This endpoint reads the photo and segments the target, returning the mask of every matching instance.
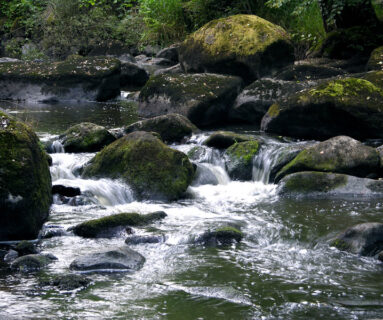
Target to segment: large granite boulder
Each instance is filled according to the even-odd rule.
[[[124,129],[125,133],[130,133],[136,131],[156,132],[161,136],[162,140],[169,143],[178,142],[182,141],[186,137],[198,131],[198,128],[193,124],[185,117],[179,114],[169,114],[139,121],[130,125]]]
[[[289,36],[284,29],[272,23],[254,15],[236,15],[211,21],[187,38],[181,45],[179,51],[179,57],[181,65],[186,72],[209,72],[225,74],[230,74],[242,77],[244,81],[248,84],[263,76],[273,74],[278,70],[294,61],[294,57],[293,48],[289,40]]]
[[[179,151],[172,149],[167,146],[158,138],[152,134],[145,132],[137,131],[123,137],[106,147],[92,159],[90,165],[85,168],[84,177],[103,177],[115,179],[121,179],[131,186],[137,197],[141,199],[150,199],[173,200],[177,199],[182,196],[193,179],[194,173],[194,168],[185,154]]]
[[[276,176],[276,181],[278,181],[288,174],[304,171],[315,171],[350,174],[354,176],[365,177],[372,175],[377,175],[380,169],[380,159],[378,151],[374,148],[367,146],[356,140],[345,136],[338,136],[317,144],[302,151],[290,162],[281,169]]]
[[[96,152],[100,150],[105,146],[115,141],[116,139],[107,129],[101,126],[92,123],[84,122],[71,127],[63,134],[59,137],[66,152],[72,153],[91,152]]]
[[[117,97],[120,93],[120,61],[114,58],[98,57],[85,57],[75,56],[59,62],[12,62],[0,64],[0,99],[49,101],[54,100],[90,100],[105,101]]]
[[[139,114],[144,117],[152,117],[172,113],[178,113],[186,117],[197,126],[205,126],[225,121],[227,115],[227,111],[239,93],[242,86],[242,82],[240,78],[236,77],[211,74],[176,74],[172,75],[166,74],[160,74],[162,75],[152,76],[140,93],[139,100]]]
[[[327,81],[314,88],[305,90],[272,105],[262,120],[261,129],[267,132],[302,138],[324,139],[340,135],[347,135],[357,139],[372,138],[383,138],[383,90],[366,80],[353,78],[344,78],[346,79],[333,80]]]
[[[52,196],[51,192],[52,186],[47,155],[40,145],[39,140],[36,135],[29,127],[0,111],[0,241],[12,240],[31,239],[36,238],[40,229],[47,218],[52,200]]]

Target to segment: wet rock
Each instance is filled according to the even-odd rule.
[[[65,291],[72,291],[77,289],[86,287],[91,283],[91,279],[86,277],[82,275],[74,274],[68,274],[66,275],[60,275],[55,277],[49,284],[56,287],[60,290]]]
[[[331,245],[334,246],[340,250],[364,256],[373,256],[377,254],[383,250],[383,223],[362,223],[349,228],[339,235],[332,241]]]
[[[370,58],[367,64],[367,70],[374,70],[383,71],[383,46],[376,48],[371,54]]]
[[[129,245],[148,244],[152,244],[165,242],[165,237],[163,236],[129,236],[125,241],[126,244]]]
[[[193,179],[194,173],[194,169],[186,155],[179,151],[172,149],[167,146],[159,139],[152,134],[140,131],[136,131],[121,138],[103,149],[91,162],[89,166],[84,169],[84,177],[103,177],[115,179],[122,179],[131,186],[136,196],[141,199],[151,199],[174,200],[179,198],[183,195]]]
[[[118,59],[122,62],[120,63],[125,63],[129,62],[131,63],[135,63],[137,62],[135,58],[130,54],[129,53],[125,53],[123,54],[118,56]]]
[[[289,39],[289,35],[280,27],[254,15],[236,15],[211,21],[190,36],[181,45],[179,51],[179,57],[182,68],[187,72],[210,72],[215,73],[230,74],[242,77],[248,84],[263,76],[271,74],[294,61],[293,49]]]
[[[229,175],[232,180],[236,180],[247,181],[252,179],[253,163],[253,159],[259,151],[260,145],[259,141],[255,140],[251,141],[236,143],[231,146],[226,150],[225,154],[227,158],[226,165],[227,171]]]
[[[77,100],[104,101],[114,98],[120,94],[120,61],[114,58],[96,57],[87,57],[73,56],[62,62],[22,62],[4,63],[0,64],[0,99],[49,101],[66,100]]]
[[[214,247],[222,245],[229,245],[235,242],[240,242],[243,237],[243,233],[236,228],[232,227],[224,227],[218,229],[214,231],[207,231],[195,240],[195,244],[201,244],[205,246]]]
[[[383,194],[383,181],[357,177],[341,174],[318,172],[313,172],[307,171],[290,174],[283,178],[278,184],[278,194],[287,197],[323,198],[340,198],[344,197],[348,198],[352,197],[367,198],[380,198]]]
[[[262,118],[273,103],[279,99],[281,99],[293,94],[315,84],[314,82],[298,83],[272,79],[262,79],[254,82],[245,88],[236,99],[233,106],[230,110],[229,115],[229,119],[234,122],[242,122],[256,124],[260,124]]]
[[[177,113],[185,116],[193,123],[198,126],[205,126],[217,123],[222,122],[226,119],[228,109],[234,101],[240,90],[242,85],[241,79],[237,77],[209,74],[163,74],[156,76],[152,76],[140,93],[139,100],[139,114],[144,117],[150,117],[173,113]]]
[[[39,270],[45,267],[49,264],[53,262],[52,256],[41,254],[29,254],[31,255],[26,255],[18,258],[14,260],[11,264],[11,269],[15,271],[28,272],[38,271]]]
[[[171,75],[174,74],[179,74],[183,73],[183,71],[180,64],[179,64],[166,68],[156,70],[153,74],[155,76],[157,76],[165,74]]]
[[[139,226],[151,223],[155,221],[163,219],[167,216],[165,212],[159,211],[143,215],[136,213],[125,213],[117,214],[97,219],[87,221],[80,224],[74,227],[73,231],[76,235],[88,238],[105,237],[109,237],[113,235],[118,231],[122,231],[128,226]]]
[[[80,188],[63,186],[64,185],[53,185],[52,188],[52,194],[56,194],[67,197],[74,197],[82,194]]]
[[[292,173],[304,171],[316,171],[348,174],[360,177],[366,177],[371,174],[380,172],[380,158],[377,150],[349,137],[343,136],[338,136],[317,144],[300,152],[295,159],[290,162],[279,171],[275,179],[277,182],[285,176]]]
[[[191,134],[197,132],[198,128],[194,125],[185,117],[179,114],[169,114],[160,116],[145,120],[140,121],[132,124],[125,129],[125,133],[129,134],[130,133],[136,131],[156,132],[160,135],[162,140],[169,143],[177,142],[181,142],[186,136],[190,136]]]
[[[374,138],[383,138],[383,91],[372,83],[364,79],[348,78],[344,79],[334,80],[327,81],[316,87],[299,93],[272,105],[262,120],[261,129],[268,132],[302,138],[324,139],[340,135],[347,135],[357,139]]]
[[[147,71],[143,68],[139,66],[136,64],[130,62],[126,62],[121,64],[121,72],[120,83],[121,87],[133,86],[134,87],[141,87],[145,85],[145,84],[149,79],[149,75]]]
[[[142,255],[137,252],[130,249],[126,245],[126,247],[98,252],[83,256],[76,259],[70,264],[70,269],[80,271],[136,271],[142,268],[145,261],[145,259]]]
[[[18,252],[19,256],[22,256],[32,254],[36,254],[37,252],[37,250],[35,246],[32,242],[26,241],[25,240],[20,242],[15,246],[15,250]]]
[[[381,71],[371,71],[364,74],[362,78],[370,82],[376,86],[377,87],[383,90],[383,70]]]
[[[145,56],[151,57],[155,56],[159,53],[161,49],[159,45],[148,45],[144,48],[143,52]]]
[[[115,141],[115,137],[110,133],[103,127],[92,123],[84,122],[71,127],[62,135],[59,137],[66,152],[72,153],[91,152],[96,152],[100,150],[105,146]]]
[[[9,263],[13,262],[13,261],[19,257],[19,255],[17,251],[10,249],[4,257],[4,262]]]
[[[286,81],[303,81],[323,79],[330,78],[347,74],[343,69],[322,65],[299,64],[301,65],[292,65],[285,68],[275,76],[278,79]]]
[[[197,166],[195,176],[193,182],[192,181],[192,186],[197,186],[210,184],[211,185],[217,185],[221,182],[218,177],[214,173],[211,167],[207,164],[201,163],[197,163],[196,166]]]
[[[172,45],[172,46],[165,48],[159,51],[156,55],[157,58],[161,58],[169,60],[174,62],[177,63],[179,62],[178,54],[179,46],[177,45]]]
[[[254,140],[254,138],[250,136],[227,131],[217,131],[209,136],[203,143],[205,145],[209,147],[220,149],[226,149],[233,145],[233,144],[243,142]]]
[[[0,199],[0,241],[10,240],[31,239],[36,238],[40,229],[47,218],[52,200],[51,190],[52,186],[50,173],[46,155],[39,144],[39,140],[36,135],[29,127],[0,111]]]
[[[64,228],[59,226],[45,226],[41,236],[42,239],[49,239],[55,237],[59,237],[64,236],[68,234]]]

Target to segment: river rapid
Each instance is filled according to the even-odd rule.
[[[169,203],[148,201],[140,202],[135,199],[128,185],[116,180],[86,180],[78,176],[78,171],[94,154],[68,154],[57,148],[57,153],[51,154],[53,161],[51,171],[53,183],[80,188],[83,195],[74,203],[64,203],[56,195],[46,227],[59,226],[65,229],[87,220],[124,212],[148,213],[161,210],[167,213],[166,219],[148,226],[134,229],[135,235],[163,235],[165,242],[153,244],[139,244],[131,247],[147,258],[143,268],[136,273],[94,273],[86,275],[92,279],[92,284],[81,291],[61,292],[53,288],[39,286],[39,280],[53,275],[70,273],[69,265],[75,258],[89,253],[122,246],[127,235],[123,232],[114,238],[102,239],[85,239],[69,233],[65,236],[42,240],[38,246],[41,251],[53,254],[59,259],[43,271],[33,274],[12,273],[0,275],[0,318],[21,319],[375,319],[383,317],[383,269],[381,263],[372,258],[360,257],[337,250],[329,245],[331,239],[346,228],[361,222],[381,221],[383,201],[352,199],[282,199],[277,196],[275,185],[269,183],[270,168],[281,150],[295,144],[309,144],[313,142],[291,141],[269,136],[242,127],[236,130],[254,135],[265,142],[263,148],[253,162],[253,180],[247,182],[231,181],[225,170],[225,160],[222,153],[207,147],[194,162],[199,167],[199,175],[187,192],[185,199]],[[89,103],[82,105],[8,105],[7,111],[35,125],[42,140],[50,139],[73,124],[88,121],[114,128],[135,120],[121,104],[101,104]],[[207,248],[193,243],[194,239],[207,230],[228,225],[239,227],[245,236],[242,242],[228,247]],[[173,147],[186,153],[203,142],[212,131],[204,131]]]

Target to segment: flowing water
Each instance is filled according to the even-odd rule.
[[[225,158],[219,151],[204,147],[194,161],[198,167],[198,174],[185,199],[169,203],[147,201],[137,202],[128,186],[122,182],[105,179],[97,180],[85,180],[78,175],[79,169],[95,154],[68,154],[56,143],[51,170],[53,183],[80,188],[83,195],[73,202],[67,203],[56,196],[47,226],[60,226],[66,229],[87,220],[123,212],[147,213],[162,210],[168,215],[165,219],[150,226],[134,229],[137,235],[164,235],[166,241],[155,244],[139,244],[132,247],[146,258],[145,266],[136,273],[116,273],[88,274],[93,282],[88,288],[77,292],[60,292],[52,288],[41,288],[38,284],[40,278],[69,273],[69,265],[76,257],[108,248],[123,247],[126,233],[110,239],[84,239],[70,234],[40,241],[39,249],[54,254],[59,259],[45,270],[36,274],[0,274],[0,317],[13,316],[22,319],[378,319],[383,317],[383,269],[378,261],[341,252],[329,246],[330,239],[348,226],[367,221],[381,221],[383,202],[378,200],[366,201],[355,199],[324,200],[280,199],[276,194],[276,186],[268,183],[271,169],[277,161],[280,153],[292,147],[299,148],[308,142],[289,142],[251,132],[264,142],[263,149],[254,160],[253,181],[243,182],[231,181],[225,170]],[[105,106],[96,105],[85,107],[70,106],[68,112],[59,113],[60,107],[46,105],[37,113],[33,106],[26,108],[28,117],[38,114],[40,134],[43,140],[61,132],[70,124],[87,120],[113,127],[121,126],[126,121],[120,109],[102,111]],[[207,248],[193,244],[193,240],[205,231],[227,225],[237,226],[245,235],[243,242],[227,247]],[[205,132],[190,138],[185,144],[171,146],[186,153],[200,144],[210,133]],[[18,108],[8,107],[17,115]]]

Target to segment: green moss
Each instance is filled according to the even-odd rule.
[[[280,112],[280,108],[278,104],[272,104],[274,105],[270,106],[269,111],[268,109],[267,115],[271,117],[276,117],[278,116]]]
[[[104,148],[92,161],[91,165],[85,169],[84,175],[89,177],[93,176],[98,177],[108,177],[114,179],[123,179],[132,187],[138,197],[142,198],[177,199],[184,193],[191,182],[194,175],[194,170],[192,165],[185,154],[179,151],[171,149],[156,137],[149,133],[143,132],[133,132]]]
[[[373,72],[368,72],[363,78],[368,81],[372,83],[377,87],[378,87],[383,90],[383,71],[375,71]]]
[[[221,149],[225,149],[237,143],[240,143],[248,141],[254,140],[254,138],[250,136],[233,132],[227,131],[217,131],[208,137],[203,143],[204,145],[215,148]]]
[[[187,41],[193,41],[201,44],[206,51],[213,55],[230,55],[234,54],[238,56],[246,56],[253,55],[264,50],[271,44],[279,40],[284,40],[289,39],[288,34],[280,27],[255,15],[237,15],[227,18],[216,19],[210,22],[191,35]]]
[[[215,230],[217,237],[226,237],[228,236],[235,239],[237,242],[241,241],[244,235],[241,231],[234,227],[226,226],[228,227],[224,227],[217,229],[216,232]]]
[[[144,215],[136,213],[125,213],[117,214],[105,217],[84,222],[74,227],[73,231],[76,235],[88,238],[94,238],[99,236],[104,232],[106,232],[111,229],[119,227],[136,226],[141,226],[166,217],[166,214],[163,212],[156,212]]]
[[[259,149],[259,142],[254,140],[255,141],[249,141],[245,142],[237,143],[233,145],[227,149],[227,153],[230,157],[238,159],[246,165],[252,163],[252,160],[257,153]]]
[[[334,239],[330,244],[330,246],[336,247],[338,249],[342,251],[349,251],[350,247],[350,244],[343,240],[339,239]]]
[[[346,175],[336,174],[331,174],[320,172],[300,172],[288,176],[282,181],[285,181],[283,188],[283,193],[301,193],[299,194],[322,192],[328,192],[339,187],[346,185],[348,180]]]

